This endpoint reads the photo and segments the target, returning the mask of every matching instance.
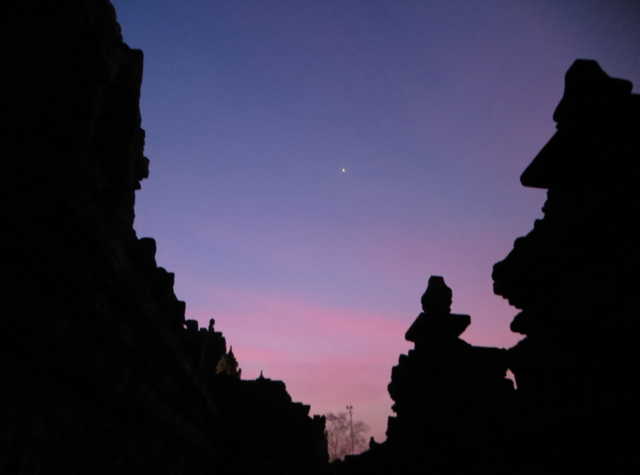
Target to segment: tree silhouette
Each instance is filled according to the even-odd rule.
[[[339,459],[343,460],[346,455],[362,453],[367,448],[364,433],[370,430],[369,426],[361,421],[354,421],[352,417],[353,406],[347,406],[349,413],[342,412],[337,414],[330,412],[325,415],[327,424],[326,433],[328,448],[330,462]]]

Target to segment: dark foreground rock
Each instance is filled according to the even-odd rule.
[[[264,434],[262,439],[248,443],[236,435],[237,416],[203,376],[210,364],[216,369],[222,356],[229,368],[225,342],[213,338],[202,359],[194,357],[201,349],[185,327],[185,305],[173,294],[173,274],[155,265],[155,242],[150,238],[138,239],[133,228],[135,192],[148,174],[148,160],[143,156],[144,132],[140,127],[139,99],[144,55],[123,43],[112,5],[106,0],[5,0],[0,7],[0,221],[2,230],[0,300],[0,474],[162,474],[259,473],[310,473],[322,464],[323,419],[313,419],[278,386],[279,403],[268,403],[272,395],[244,387],[264,383],[237,381],[239,388],[229,387],[226,394],[237,392],[250,414],[242,422],[247,432]],[[288,423],[302,453],[295,461],[278,466],[282,458],[261,455],[284,437],[262,421],[273,408]]]
[[[393,368],[388,392],[395,403],[392,408],[398,416],[389,418],[386,442],[379,444],[371,444],[370,451],[359,456],[349,457],[343,463],[333,464],[332,469],[338,473],[411,473],[418,470],[428,473],[480,473],[490,467],[496,473],[509,473],[511,459],[503,455],[513,436],[515,393],[512,381],[506,378],[508,362],[507,350],[473,346],[459,338],[471,321],[470,315],[451,314],[452,293],[441,276],[432,276],[426,291],[421,300],[423,309],[404,337],[415,344],[415,349],[400,357],[398,365]]]
[[[640,215],[640,96],[631,93],[632,85],[629,81],[609,77],[595,61],[577,60],[566,74],[565,94],[553,115],[559,129],[521,176],[522,185],[549,190],[542,220],[536,220],[534,228],[526,237],[517,239],[510,254],[493,268],[494,290],[521,311],[512,322],[511,330],[527,336],[509,351],[510,367],[515,376],[522,399],[523,439],[519,449],[529,464],[541,470],[564,469],[568,474],[594,470],[609,473],[631,473],[640,470],[636,454],[638,442],[638,402],[640,395],[640,346],[637,341],[640,324],[637,298],[640,281],[638,235],[635,229]]]

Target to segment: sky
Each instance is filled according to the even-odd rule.
[[[126,44],[145,52],[141,110],[151,174],[137,193],[135,226],[138,236],[157,239],[157,264],[176,274],[175,294],[187,303],[187,316],[205,326],[212,317],[238,359],[244,379],[254,379],[263,371],[265,377],[284,381],[293,399],[311,405],[311,413],[346,412],[346,405],[354,406],[354,417],[368,424],[377,442],[383,440],[392,403],[386,388],[399,355],[413,348],[403,335],[420,312],[420,299],[430,275],[442,275],[453,290],[452,312],[470,314],[473,321],[461,338],[477,346],[512,347],[522,336],[508,330],[516,310],[492,292],[491,267],[510,252],[514,240],[531,230],[545,200],[545,191],[521,187],[518,177],[556,129],[551,116],[563,93],[563,75],[576,58],[596,59],[609,75],[640,83],[640,2],[616,0],[447,0],[113,0]]]

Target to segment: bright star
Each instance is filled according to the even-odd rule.
[[[347,171],[343,168],[342,171],[343,172]]]

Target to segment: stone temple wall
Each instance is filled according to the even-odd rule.
[[[522,433],[518,450],[537,470],[560,467],[567,473],[596,470],[605,473],[633,473],[640,470],[637,456],[640,388],[640,346],[637,341],[640,325],[638,301],[640,250],[636,227],[640,214],[640,96],[632,93],[632,82],[608,76],[595,61],[577,60],[566,73],[564,95],[553,116],[558,130],[520,177],[523,185],[549,190],[542,217],[528,235],[517,239],[508,257],[494,266],[494,292],[506,298],[520,311],[511,324],[511,330],[526,336],[509,353],[509,365],[516,378],[521,401]]]
[[[223,336],[212,328],[198,330],[196,321],[185,321],[185,303],[178,300],[173,290],[174,275],[155,264],[156,242],[149,238],[138,239],[133,228],[135,193],[148,172],[139,107],[143,54],[124,45],[113,7],[108,0],[5,0],[0,8],[0,111],[0,222],[2,226],[0,301],[0,473],[4,475],[31,474],[183,474],[238,473],[291,474],[314,473],[328,463],[323,417],[309,418],[309,406],[292,402],[282,382],[240,380],[238,365]],[[297,454],[288,458],[287,449]]]
[[[140,127],[139,98],[142,75],[142,53],[123,44],[113,8],[107,0],[7,0],[0,7],[1,62],[0,85],[1,132],[0,153],[2,256],[0,355],[0,473],[205,473],[224,462],[219,453],[222,424],[218,409],[191,374],[181,340],[185,306],[173,293],[173,275],[156,266],[154,240],[137,238],[133,229],[135,191],[148,173],[148,160],[143,156],[144,132]]]

